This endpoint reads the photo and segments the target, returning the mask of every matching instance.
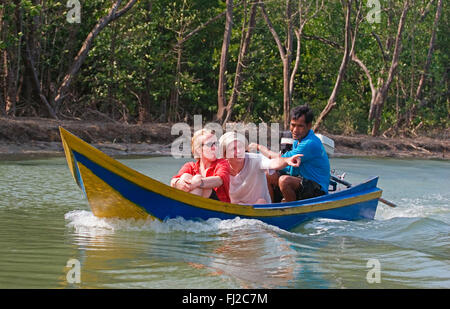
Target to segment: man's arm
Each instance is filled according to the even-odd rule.
[[[248,147],[248,151],[258,151],[266,157],[272,159],[268,163],[268,169],[276,170],[280,170],[284,168],[289,165],[294,167],[298,167],[300,165],[301,159],[302,154],[293,154],[289,157],[281,156],[281,154],[274,152],[270,150],[265,146],[254,143],[251,143]]]
[[[269,165],[269,169],[275,170],[279,170],[283,169],[287,166],[289,165],[294,167],[298,167],[300,165],[301,159],[302,154],[298,154],[291,157],[279,157],[271,159]]]
[[[270,150],[265,146],[254,143],[250,143],[252,144],[249,144],[248,149],[250,152],[254,151],[258,151],[260,152],[266,157],[270,159],[278,158],[282,156],[278,153],[274,152]]]

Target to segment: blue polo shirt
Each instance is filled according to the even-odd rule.
[[[300,166],[298,167],[288,166],[282,170],[292,176],[300,176],[314,181],[321,185],[323,191],[328,193],[329,182],[330,178],[330,167],[329,160],[323,145],[319,138],[318,138],[311,129],[305,138],[300,141],[296,140],[294,141],[292,150],[285,153],[281,157],[290,157],[297,154],[302,154]]]

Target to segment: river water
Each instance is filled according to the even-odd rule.
[[[211,219],[205,222],[193,222],[178,218],[163,223],[97,218],[91,213],[87,202],[71,176],[64,158],[52,158],[38,160],[0,161],[0,288],[437,288],[450,288],[450,162],[443,161],[346,158],[332,158],[331,165],[339,172],[346,172],[346,180],[354,184],[374,175],[380,175],[379,186],[384,190],[383,197],[398,204],[396,209],[380,203],[374,220],[353,222],[319,219],[307,222],[293,231],[286,231],[259,221],[236,218],[232,220]],[[168,157],[121,159],[123,163],[143,173],[166,183],[184,162]],[[77,281],[76,273],[81,274]]]

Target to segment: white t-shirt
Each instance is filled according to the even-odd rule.
[[[271,198],[268,190],[265,172],[267,170],[271,173],[273,172],[269,168],[270,162],[271,160],[261,154],[251,153],[245,153],[245,159],[244,166],[238,174],[234,176],[230,175],[230,185],[229,192],[231,203],[240,204],[255,204],[258,199],[263,198],[269,203],[271,203]]]

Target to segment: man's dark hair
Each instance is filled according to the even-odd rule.
[[[313,111],[311,110],[309,106],[305,104],[305,105],[298,106],[291,110],[290,116],[291,120],[293,119],[295,120],[299,118],[304,115],[305,115],[305,120],[306,124],[308,124],[312,122],[314,117]]]

